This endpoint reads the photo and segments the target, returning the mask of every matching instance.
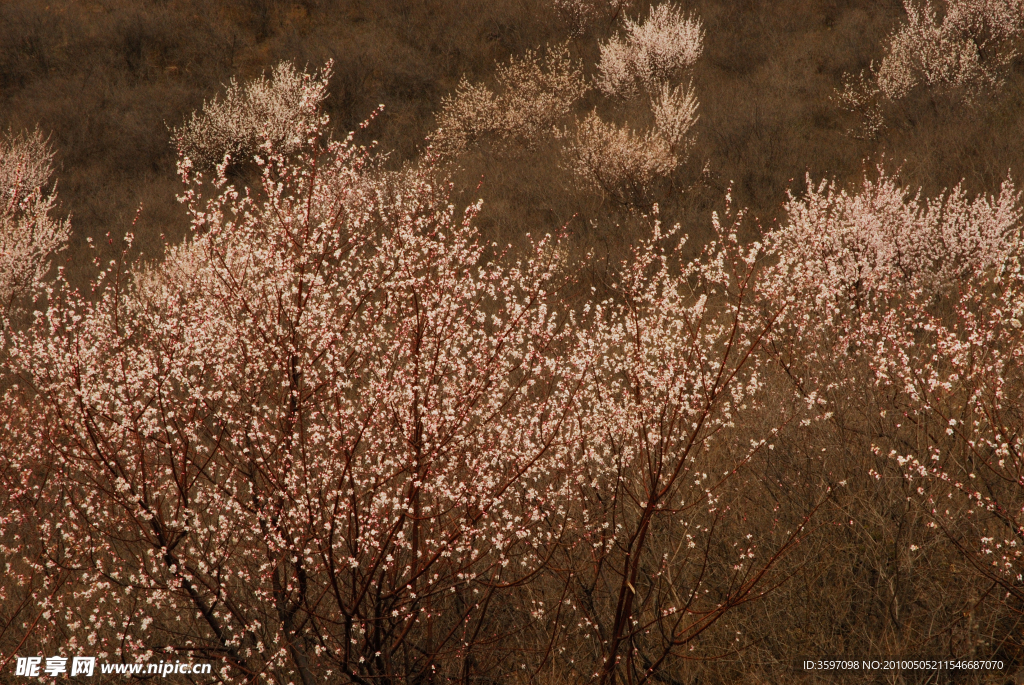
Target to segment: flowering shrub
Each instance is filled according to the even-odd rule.
[[[592,112],[579,125],[575,139],[568,150],[573,170],[582,178],[597,185],[608,194],[624,203],[638,203],[645,197],[653,181],[668,174],[676,168],[680,160],[674,153],[671,143],[654,130],[639,134],[627,127],[604,121],[596,112]]]
[[[654,126],[642,133],[604,120],[594,111],[582,119],[570,119],[574,108],[590,88],[583,75],[582,66],[569,56],[567,44],[550,49],[542,59],[534,51],[496,67],[497,90],[462,79],[454,94],[444,99],[437,121],[439,127],[429,139],[433,151],[450,160],[477,144],[487,142],[500,151],[529,150],[544,140],[563,141],[567,169],[579,179],[627,205],[645,204],[651,183],[674,172],[687,158],[693,142],[692,130],[697,120],[697,99],[692,87],[671,83],[694,63],[702,51],[703,30],[698,19],[687,17],[667,4],[652,9],[649,18],[641,24],[626,18],[627,40],[616,38],[601,46],[601,59],[596,84],[612,98],[643,96],[653,115]],[[563,3],[559,9],[592,18],[598,13],[597,4]]]
[[[665,84],[651,101],[655,124],[653,128],[644,133],[638,133],[627,127],[604,121],[595,111],[580,122],[569,150],[572,169],[579,177],[598,186],[606,193],[624,203],[637,204],[645,198],[654,181],[668,175],[687,159],[693,140],[691,132],[697,120],[697,102],[693,89]]]
[[[768,234],[770,243],[779,260],[778,269],[787,273],[804,292],[820,301],[840,302],[871,289],[896,290],[918,287],[935,288],[1002,263],[1017,248],[1017,228],[1021,219],[1020,194],[1009,180],[1004,183],[998,196],[969,199],[960,186],[933,199],[922,199],[920,192],[913,194],[879,168],[877,180],[865,180],[857,193],[851,193],[823,180],[818,186],[809,179],[805,197],[791,196],[785,206],[788,222]]]
[[[292,153],[308,142],[298,136],[316,114],[327,93],[327,84],[331,75],[331,64],[314,73],[298,72],[292,62],[282,62],[274,67],[269,79],[265,74],[242,85],[232,79],[222,97],[205,102],[201,112],[194,113],[188,121],[172,131],[179,155],[189,159],[199,169],[210,170],[226,156],[247,157],[257,153],[263,145],[270,145],[275,151]]]
[[[595,456],[583,465],[584,520],[595,522],[578,548],[584,552],[552,565],[561,571],[579,609],[576,629],[570,629],[573,659],[589,665],[582,673],[601,683],[640,678],[692,656],[696,640],[730,610],[750,600],[771,569],[798,539],[804,525],[784,530],[770,516],[754,524],[749,493],[736,480],[746,466],[771,452],[780,426],[807,415],[804,404],[768,394],[765,379],[773,362],[765,349],[785,308],[765,298],[757,277],[761,245],[743,246],[736,239],[737,223],[724,225],[714,216],[714,240],[692,261],[683,260],[678,226],[664,231],[656,221],[652,236],[637,245],[634,259],[614,284],[619,305],[608,309],[600,360],[584,415],[590,426],[588,448]]]
[[[696,63],[703,50],[704,31],[700,20],[689,16],[670,4],[666,3],[652,7],[648,18],[642,23],[625,18],[625,37],[615,36],[602,45],[597,84],[603,92],[609,95],[630,95],[641,89],[653,93],[666,82],[678,78]]]
[[[68,222],[54,219],[50,216],[57,197],[51,185],[53,152],[41,134],[37,131],[31,134],[7,135],[0,138],[0,330],[5,329],[21,298],[32,295],[42,284],[42,280],[50,267],[49,258],[64,245],[68,236]]]
[[[528,149],[554,132],[555,126],[565,118],[588,89],[579,64],[570,58],[566,45],[548,49],[543,57],[530,51],[521,59],[513,58],[496,69],[497,93],[483,84],[473,84],[463,78],[453,95],[444,100],[438,118],[438,129],[431,138],[432,147],[438,153],[451,157],[458,155],[474,143],[487,140],[503,148],[514,146]]]
[[[1024,4],[1019,0],[947,0],[941,20],[936,7],[929,2],[919,6],[910,0],[904,1],[908,19],[891,37],[881,62],[868,73],[848,80],[839,101],[849,108],[865,112],[869,130],[876,131],[883,123],[882,103],[900,101],[916,88],[922,87],[934,92],[956,92],[968,103],[980,92],[997,87],[1002,83],[1004,72],[1016,54],[1012,42],[1024,33]]]
[[[998,196],[970,198],[959,188],[929,200],[907,191],[881,172],[878,181],[865,181],[858,194],[837,190],[834,184],[809,184],[806,198],[789,198],[787,223],[769,232],[766,243],[777,260],[765,273],[766,289],[775,289],[777,300],[790,300],[787,328],[803,350],[785,363],[804,392],[853,393],[852,381],[864,369],[877,402],[869,433],[874,453],[889,458],[909,484],[908,493],[921,503],[930,528],[944,535],[981,575],[1004,590],[1007,598],[1024,599],[1021,552],[1024,541],[1024,472],[1020,441],[1022,379],[1024,294],[1021,260],[1022,223],[1021,196],[1010,181],[1005,181]],[[830,404],[824,407],[829,418],[837,408]],[[920,550],[916,544],[907,552],[912,558]]]
[[[651,108],[654,116],[655,130],[670,146],[674,154],[684,157],[693,143],[692,130],[698,119],[697,110],[698,104],[693,87],[676,86],[671,88],[666,82],[651,100]]]
[[[1024,462],[1019,428],[1024,420],[1019,399],[1024,391],[1022,318],[1024,314],[1024,278],[1019,247],[994,267],[964,275],[958,288],[948,294],[939,310],[927,292],[916,292],[877,315],[864,344],[870,344],[878,385],[894,395],[894,414],[886,420],[891,438],[875,440],[874,450],[898,464],[929,518],[929,525],[952,541],[974,569],[1016,602],[1024,598]]]

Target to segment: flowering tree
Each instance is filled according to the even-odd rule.
[[[890,38],[884,56],[878,66],[858,78],[848,79],[840,100],[846,107],[865,113],[868,131],[874,131],[884,124],[883,105],[903,100],[915,88],[922,87],[934,92],[955,92],[969,103],[979,92],[998,87],[1002,82],[1004,73],[1016,54],[1013,43],[1024,31],[1024,4],[1019,0],[947,0],[941,20],[935,6],[926,1],[921,7],[909,0],[904,1],[908,21],[898,28]]]
[[[170,250],[162,265],[125,272],[115,263],[99,277],[96,303],[67,290],[35,330],[17,337],[10,351],[27,395],[14,390],[8,399],[38,408],[46,419],[26,428],[7,477],[25,479],[15,511],[38,527],[38,538],[7,542],[37,574],[38,600],[68,628],[63,643],[125,658],[166,649],[224,660],[224,678],[313,679],[333,672],[355,682],[426,678],[439,669],[472,668],[472,647],[486,635],[491,597],[538,564],[531,544],[541,525],[552,535],[545,504],[565,487],[570,408],[591,355],[552,302],[557,251],[541,240],[531,261],[504,266],[487,258],[471,224],[475,208],[461,217],[425,171],[389,176],[374,169],[364,151],[344,140],[291,164],[266,141],[263,195],[238,192],[220,175],[208,202],[194,185],[187,196],[194,230],[188,242]],[[315,141],[326,121],[313,111],[297,138]],[[180,168],[188,181],[193,167],[186,157]]]
[[[456,156],[475,143],[488,141],[505,149],[529,148],[553,133],[557,124],[561,123],[588,89],[579,64],[570,57],[567,46],[561,45],[550,49],[542,56],[530,51],[521,59],[514,58],[496,68],[497,92],[482,84],[472,84],[463,77],[453,95],[444,99],[438,118],[438,129],[431,137],[432,148],[438,153],[450,157]]]
[[[625,37],[614,36],[607,42],[602,44],[597,83],[601,90],[609,95],[630,95],[641,89],[653,94],[665,83],[683,75],[692,67],[703,52],[704,29],[700,20],[685,14],[671,4],[666,3],[651,7],[650,15],[642,23],[625,18]]]
[[[0,136],[0,330],[7,329],[11,317],[23,297],[32,295],[42,284],[43,279],[50,267],[49,259],[57,251],[62,248],[68,236],[68,222],[52,219],[51,214],[57,198],[51,184],[53,152],[39,131],[29,134]]]
[[[744,466],[772,451],[779,428],[796,419],[808,420],[805,403],[766,392],[773,360],[764,351],[787,307],[769,300],[757,281],[761,245],[743,246],[736,240],[736,225],[724,226],[714,217],[715,240],[692,262],[681,260],[678,226],[663,234],[656,224],[653,237],[637,246],[635,258],[615,285],[622,304],[611,312],[594,392],[590,449],[596,453],[583,484],[586,494],[584,520],[597,521],[566,568],[577,612],[575,657],[592,668],[597,683],[641,682],[670,673],[692,656],[700,638],[729,611],[759,596],[774,565],[798,540],[804,524],[783,531],[768,510],[755,513],[754,491],[741,483]],[[803,514],[805,523],[816,506],[813,502]]]
[[[697,121],[697,98],[692,87],[677,83],[702,53],[703,29],[700,20],[686,16],[670,5],[659,5],[643,23],[626,18],[626,39],[615,37],[602,46],[596,84],[607,97],[617,100],[637,98],[650,113],[651,124],[643,131],[604,120],[595,109],[581,119],[573,116],[574,109],[590,89],[581,65],[570,57],[567,44],[550,49],[543,58],[532,52],[497,67],[497,90],[462,79],[454,94],[444,100],[430,142],[433,151],[450,160],[484,141],[500,151],[530,150],[545,140],[561,145],[565,153],[564,168],[586,184],[629,206],[650,205],[652,184],[672,173],[687,160],[694,141],[692,130]],[[591,4],[570,3],[576,12],[598,12]]]
[[[211,170],[227,156],[245,158],[255,153],[265,141],[270,141],[279,152],[293,152],[307,142],[298,136],[327,95],[327,85],[331,75],[331,63],[315,73],[299,72],[291,62],[284,61],[274,67],[269,78],[264,74],[242,85],[232,78],[223,96],[204,103],[201,112],[195,112],[188,121],[172,131],[179,155],[190,159],[197,168]]]
[[[642,132],[604,120],[594,110],[578,124],[568,147],[569,166],[578,177],[597,186],[609,196],[628,205],[646,204],[654,181],[669,175],[687,160],[693,141],[692,130],[697,121],[697,101],[693,88],[677,83],[702,54],[704,33],[700,19],[686,15],[671,5],[664,4],[652,7],[648,18],[643,23],[625,18],[625,38],[615,36],[602,45],[596,84],[607,97],[643,100],[653,115],[653,126]]]
[[[785,206],[788,222],[769,233],[769,241],[779,260],[776,270],[799,282],[802,289],[819,302],[824,298],[839,301],[869,290],[900,291],[920,286],[934,288],[1002,263],[1017,247],[1016,231],[1021,217],[1018,192],[1009,180],[1004,183],[998,196],[969,199],[960,186],[929,200],[901,186],[898,179],[878,169],[878,179],[866,179],[856,193],[837,188],[836,184],[823,181],[816,186],[808,177],[806,194],[800,198],[791,194]]]
[[[883,174],[877,181],[867,181],[856,195],[839,191],[832,185],[809,185],[807,197],[788,201],[789,223],[769,232],[767,243],[779,258],[765,277],[794,302],[793,335],[800,338],[804,351],[785,364],[803,390],[843,392],[845,377],[856,378],[860,367],[882,401],[870,423],[871,449],[902,474],[923,507],[928,526],[942,533],[978,572],[1018,601],[1024,597],[1021,556],[1024,502],[1024,465],[1020,460],[1022,327],[1021,220],[1020,194],[1008,180],[998,196],[968,199],[960,188],[928,200],[911,194]],[[924,552],[915,544],[905,551],[911,560]],[[846,372],[829,373],[830,366]]]
[[[694,142],[692,130],[698,119],[697,111],[698,103],[693,88],[680,85],[672,87],[665,82],[651,99],[651,107],[655,124],[654,130],[668,145],[673,154],[679,157],[685,156]]]
[[[574,142],[569,151],[572,166],[575,173],[587,182],[594,183],[606,193],[624,203],[637,203],[647,196],[653,182],[667,175],[676,168],[679,162],[668,141],[654,131],[640,132],[603,120],[595,111],[580,122]]]
[[[386,173],[363,147],[323,138],[327,121],[310,94],[293,139],[307,141],[298,151],[267,137],[252,160],[264,173],[259,191],[231,187],[222,162],[212,183],[203,183],[189,157],[179,160],[193,230],[160,264],[130,266],[115,259],[96,278],[93,297],[84,297],[59,278],[52,305],[32,328],[11,336],[3,448],[0,554],[15,585],[4,597],[3,659],[31,647],[124,661],[188,656],[220,660],[223,681],[315,682],[322,677],[357,683],[446,680],[538,673],[545,669],[603,682],[660,672],[733,607],[748,601],[799,531],[751,528],[729,489],[743,465],[768,449],[774,428],[798,413],[765,402],[762,351],[780,312],[755,288],[757,248],[742,248],[730,228],[694,262],[681,260],[677,228],[642,243],[607,301],[567,306],[558,290],[566,280],[563,250],[549,238],[535,242],[527,259],[515,262],[480,243],[472,223],[477,207],[458,214],[430,166]],[[774,413],[771,420],[735,430],[746,414]]]
[[[607,194],[626,204],[638,204],[648,197],[654,182],[670,174],[687,159],[694,140],[690,132],[697,120],[697,100],[692,89],[679,86],[671,89],[666,83],[651,101],[655,126],[643,133],[604,120],[594,111],[578,123],[575,137],[568,149],[570,164],[575,174],[587,182],[595,184]]]
[[[1024,423],[1020,400],[1024,387],[1021,362],[1024,357],[1021,317],[1024,313],[1024,280],[1019,249],[996,266],[965,275],[958,286],[942,295],[942,309],[935,307],[931,294],[916,291],[877,318],[874,342],[878,385],[891,388],[897,398],[889,440],[878,440],[874,448],[897,463],[921,500],[933,526],[951,540],[975,569],[1019,603],[1024,597],[1024,464],[1021,428]]]

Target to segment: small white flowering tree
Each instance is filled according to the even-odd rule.
[[[53,152],[40,132],[0,135],[0,332],[8,327],[11,317],[23,299],[37,292],[50,268],[50,258],[62,248],[68,237],[69,225],[67,220],[57,220],[51,216],[56,200],[56,194],[51,183]]]
[[[687,160],[694,138],[692,131],[697,121],[697,99],[692,87],[680,84],[679,80],[689,72],[703,51],[704,32],[701,21],[668,4],[653,7],[643,23],[626,17],[624,37],[615,36],[602,45],[596,82],[600,90],[611,99],[643,99],[653,115],[653,126],[642,132],[604,120],[594,110],[579,123],[567,149],[570,169],[581,179],[595,185],[608,195],[625,204],[641,205],[647,202],[654,182],[669,175]]]
[[[204,103],[201,111],[193,113],[189,120],[172,131],[179,155],[190,160],[197,169],[209,172],[227,156],[238,160],[255,154],[267,143],[277,152],[292,153],[309,142],[301,138],[301,133],[312,120],[327,94],[327,87],[331,74],[331,64],[313,73],[299,72],[291,62],[284,61],[274,67],[269,78],[264,75],[240,85],[233,77],[222,95]]]
[[[573,171],[581,178],[596,185],[608,195],[625,204],[636,204],[648,195],[652,183],[672,172],[680,162],[669,143],[655,131],[637,132],[626,126],[620,126],[602,119],[595,111],[581,121],[569,151]]]
[[[929,1],[920,6],[911,0],[904,0],[907,19],[890,37],[883,57],[878,65],[856,78],[849,78],[839,100],[847,108],[864,113],[868,133],[876,131],[884,124],[886,105],[905,99],[914,89],[923,88],[934,93],[951,93],[969,104],[980,92],[1000,87],[1007,68],[1016,54],[1015,43],[1024,32],[1024,3],[1020,0],[947,0],[940,18],[938,8]]]
[[[670,174],[686,161],[694,141],[692,130],[697,120],[697,100],[692,88],[664,84],[651,100],[650,104],[654,118],[654,127],[642,132],[604,120],[596,112],[592,112],[577,124],[577,129],[567,151],[571,169],[579,178],[596,185],[606,194],[625,204],[640,204],[649,196],[652,184]]]
[[[551,48],[542,57],[533,51],[497,67],[495,89],[463,79],[453,94],[445,99],[437,119],[438,128],[429,139],[433,150],[450,161],[477,145],[488,144],[498,152],[530,150],[545,141],[561,144],[565,153],[564,168],[585,183],[621,203],[633,206],[650,204],[652,184],[670,175],[688,159],[694,140],[698,103],[693,87],[679,83],[702,53],[704,31],[700,21],[667,4],[654,7],[643,22],[625,18],[626,38],[615,37],[603,45],[595,83],[612,100],[639,99],[650,111],[652,124],[641,130],[607,121],[594,110],[581,119],[573,112],[590,88],[580,63],[571,58],[567,44]],[[596,4],[564,3],[560,7],[585,14],[599,11]]]
[[[514,58],[496,68],[496,91],[483,84],[473,84],[463,77],[453,95],[444,99],[437,120],[438,128],[429,141],[436,152],[451,159],[475,144],[489,142],[501,149],[529,149],[554,133],[557,125],[563,122],[588,89],[581,66],[569,56],[567,45],[552,47],[542,56],[529,50],[521,59]]]
[[[624,37],[614,36],[601,46],[601,54],[598,69],[597,85],[608,95],[622,96],[644,91],[653,94],[667,82],[677,80],[693,67],[703,51],[704,28],[699,18],[687,15],[671,4],[665,3],[651,8],[649,16],[642,23],[626,17]]]

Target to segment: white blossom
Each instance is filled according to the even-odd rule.
[[[601,45],[601,55],[598,69],[597,84],[603,92],[609,95],[628,95],[642,89],[654,93],[664,82],[679,78],[694,65],[702,53],[704,33],[702,22],[698,18],[690,16],[671,4],[666,3],[652,7],[649,16],[642,23],[629,18],[625,19],[625,35],[613,37]]]
[[[228,156],[235,158],[253,156],[267,145],[277,152],[291,153],[307,143],[302,134],[305,127],[317,113],[327,93],[327,84],[331,75],[331,64],[313,73],[299,72],[291,62],[284,61],[274,67],[269,78],[264,74],[241,85],[233,77],[222,95],[204,103],[201,111],[193,113],[189,120],[172,131],[180,156],[189,160],[200,170],[210,169]]]
[[[57,197],[51,182],[53,152],[41,133],[37,132],[0,136],[0,331],[4,328],[24,297],[34,295],[42,285],[44,278],[50,267],[50,258],[63,247],[68,237],[69,222],[51,217]]]

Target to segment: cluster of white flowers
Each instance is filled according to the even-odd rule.
[[[692,129],[698,118],[697,112],[698,104],[694,89],[680,85],[672,87],[666,82],[651,100],[651,106],[654,116],[655,130],[659,136],[667,142],[675,154],[684,154],[692,144]]]
[[[602,45],[597,84],[606,95],[631,95],[641,89],[653,93],[666,82],[678,78],[694,65],[702,53],[704,33],[702,22],[698,18],[689,16],[670,4],[662,4],[652,8],[647,19],[642,23],[625,18],[625,37],[615,36]]]
[[[947,0],[942,13],[930,1],[918,6],[911,0],[904,0],[908,20],[891,35],[882,60],[877,66],[855,78],[849,78],[839,100],[849,108],[867,112],[869,129],[876,130],[884,123],[879,107],[881,102],[897,102],[919,86],[937,92],[955,93],[966,101],[972,101],[978,93],[1000,86],[1007,68],[1016,54],[1012,42],[1024,33],[1024,0]]]
[[[435,152],[450,157],[463,153],[470,145],[487,140],[503,148],[514,146],[529,149],[549,135],[557,124],[569,114],[573,106],[588,90],[580,65],[570,58],[567,46],[561,45],[550,49],[542,56],[530,50],[520,59],[514,58],[497,67],[495,79],[497,87],[495,91],[483,84],[472,84],[464,77],[453,95],[444,99],[438,118],[438,129],[430,139]]]
[[[789,221],[770,233],[768,241],[779,257],[778,268],[796,283],[831,301],[876,288],[897,289],[920,286],[935,287],[1002,262],[1016,247],[1021,216],[1020,194],[1008,180],[997,197],[969,198],[959,185],[947,194],[928,199],[901,186],[897,180],[880,169],[877,180],[866,179],[856,194],[838,188],[834,182],[809,183],[805,197],[791,196],[785,206]]]
[[[54,219],[50,215],[56,201],[55,191],[50,187],[53,153],[42,134],[37,132],[16,135],[10,134],[0,137],[0,331],[5,327],[19,299],[27,295],[40,286],[43,278],[50,266],[49,258],[64,245],[68,236],[68,222]]]
[[[179,155],[190,160],[197,168],[210,169],[228,156],[236,157],[256,154],[262,146],[270,144],[276,152],[291,153],[307,142],[298,135],[315,115],[327,93],[327,83],[331,74],[331,64],[313,74],[297,71],[292,62],[284,61],[275,66],[269,78],[265,74],[242,85],[232,78],[222,97],[205,102],[201,111],[193,113],[191,119],[173,131]]]
[[[625,37],[615,36],[602,45],[597,84],[605,95],[616,98],[640,97],[646,99],[653,114],[654,126],[642,134],[603,120],[595,110],[580,123],[569,151],[570,164],[578,176],[596,185],[609,195],[624,203],[637,203],[647,194],[650,184],[658,178],[667,176],[686,160],[693,143],[692,130],[697,121],[698,102],[692,87],[674,83],[692,67],[702,52],[704,31],[700,19],[685,15],[678,8],[664,4],[652,8],[645,22],[625,19]]]

